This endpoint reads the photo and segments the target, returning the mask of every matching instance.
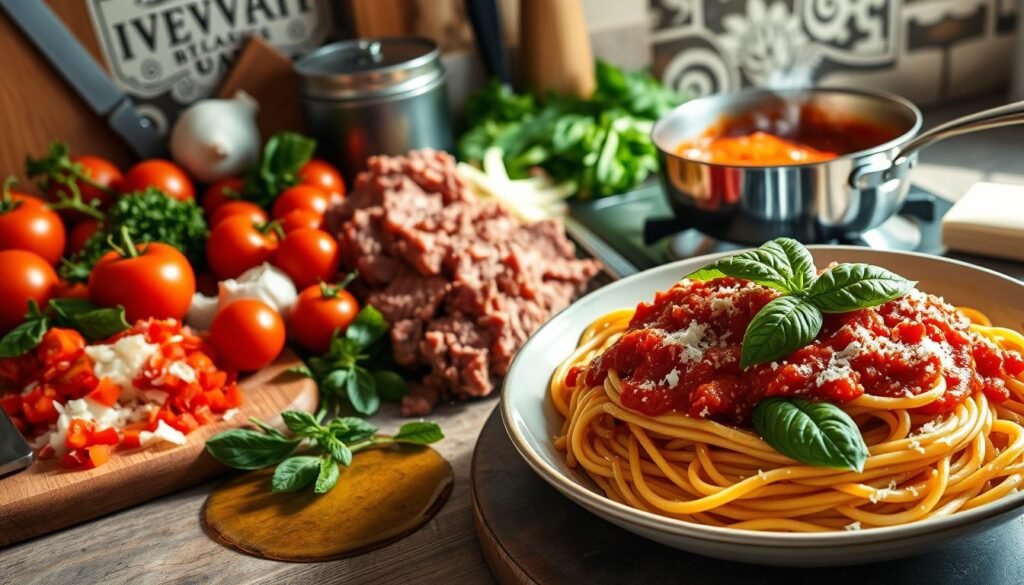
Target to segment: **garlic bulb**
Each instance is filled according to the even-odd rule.
[[[278,311],[286,319],[297,298],[297,290],[290,278],[282,271],[268,263],[248,269],[236,279],[223,280],[219,284],[219,301],[218,308],[222,309],[233,301],[252,298],[262,301]]]
[[[171,132],[170,147],[173,158],[188,170],[191,175],[202,182],[211,182],[243,173],[257,162],[261,140],[256,122],[257,104],[253,98],[240,90],[232,99],[212,99],[202,100],[192,105],[181,114]]]

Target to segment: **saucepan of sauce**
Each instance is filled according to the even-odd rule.
[[[726,240],[754,245],[779,236],[795,237],[806,243],[825,242],[865,232],[881,224],[901,208],[909,188],[908,175],[920,148],[945,137],[1024,121],[1024,101],[961,118],[919,135],[923,117],[917,107],[903,98],[875,91],[821,88],[803,90],[752,90],[704,97],[684,103],[657,122],[651,135],[660,152],[660,176],[670,203],[680,224]]]

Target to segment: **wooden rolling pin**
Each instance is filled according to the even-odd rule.
[[[580,0],[522,0],[520,15],[521,39],[520,43],[522,76],[531,90],[540,97],[552,90],[566,94],[588,97],[593,93],[595,87],[593,54]]]

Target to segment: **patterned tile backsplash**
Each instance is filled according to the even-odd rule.
[[[668,84],[696,96],[748,86],[802,86],[818,84],[879,88],[898,93],[920,104],[930,104],[989,93],[1005,85],[1010,73],[1017,16],[1017,0],[649,0],[654,72]]]

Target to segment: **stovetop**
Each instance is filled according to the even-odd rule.
[[[744,248],[749,246],[720,241],[690,229],[675,233],[665,221],[673,217],[660,186],[653,184],[629,193],[586,202],[574,202],[566,225],[571,236],[589,253],[605,262],[610,272],[621,277],[678,259]],[[876,229],[850,240],[836,243],[863,245],[888,249],[906,249],[940,255],[945,250],[941,242],[941,217],[952,206],[951,202],[912,185],[904,211]]]

